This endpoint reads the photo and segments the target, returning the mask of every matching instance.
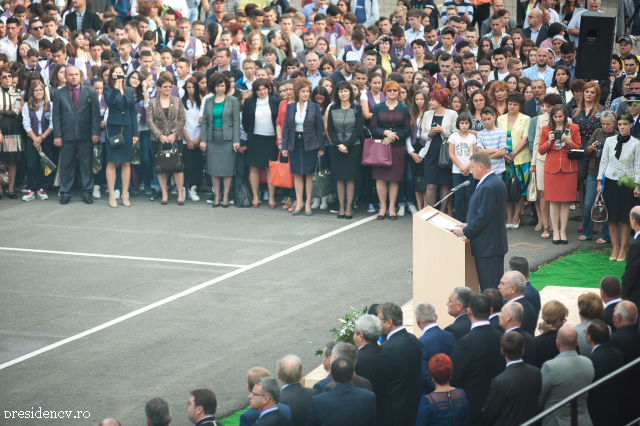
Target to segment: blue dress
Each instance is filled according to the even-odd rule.
[[[422,397],[420,403],[415,426],[451,426],[453,422],[455,426],[467,426],[469,421],[469,408],[465,393],[462,389],[455,389],[449,392],[433,392]],[[454,421],[452,422],[452,406],[453,412]]]
[[[107,139],[104,145],[106,153],[106,162],[124,163],[130,162],[133,148],[132,137],[138,136],[137,123],[137,112],[135,108],[135,100],[132,88],[126,88],[124,98],[118,90],[107,86],[105,89],[105,97],[109,110],[107,120],[107,136],[113,136],[121,132],[126,142],[121,146],[117,148],[112,148]]]

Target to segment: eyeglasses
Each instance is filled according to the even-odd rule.
[[[268,395],[264,394],[257,394],[253,392],[251,392],[251,395],[261,397],[269,396]]]
[[[32,27],[31,30],[40,31],[38,30],[43,30],[44,27],[43,26],[40,26],[36,27]]]
[[[387,92],[398,92],[398,90],[393,88],[389,88],[391,89],[387,89]]]

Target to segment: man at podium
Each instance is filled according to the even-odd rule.
[[[493,173],[491,158],[486,152],[477,152],[470,157],[470,169],[478,184],[470,200],[466,224],[460,224],[450,231],[460,237],[466,237],[470,239],[472,253],[475,259],[476,270],[481,291],[491,288],[497,288],[504,271],[504,257],[508,250],[508,246],[505,223],[506,201],[506,186],[499,175]]]

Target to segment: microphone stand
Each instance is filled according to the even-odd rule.
[[[434,205],[433,208],[437,208],[438,204],[439,205],[449,197],[455,193],[457,191],[454,189],[452,190],[451,190],[449,194],[448,194]]]

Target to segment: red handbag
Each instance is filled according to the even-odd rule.
[[[391,167],[393,162],[391,144],[384,145],[381,139],[365,139],[364,142],[362,158],[362,165],[378,167]]]
[[[269,160],[270,179],[269,182],[272,186],[283,188],[294,188],[294,175],[290,171],[290,163],[283,163],[280,161],[281,153],[279,151],[278,160],[274,161]]]

